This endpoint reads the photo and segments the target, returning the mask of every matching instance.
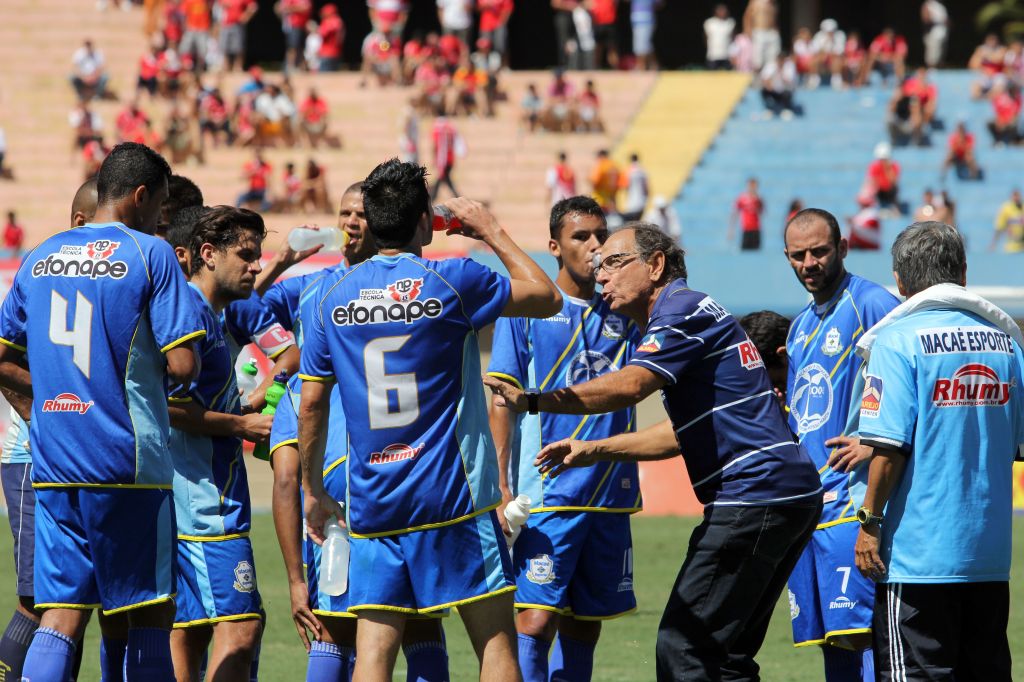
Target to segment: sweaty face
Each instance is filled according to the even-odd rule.
[[[823,219],[812,218],[791,224],[786,231],[785,239],[786,243],[785,253],[795,274],[806,290],[812,294],[829,289],[842,272],[842,261],[846,254],[845,240],[841,240],[838,247],[832,240],[828,226]]]
[[[550,241],[549,246],[551,253],[562,260],[562,264],[576,283],[592,282],[594,277],[593,256],[600,252],[602,246],[608,238],[608,231],[604,218],[580,213],[570,213],[563,218],[561,231],[558,238]]]
[[[338,219],[338,227],[346,232],[349,236],[349,241],[344,250],[344,257],[350,265],[363,261],[374,255],[377,250],[375,242],[368,229],[365,216],[362,197],[359,192],[349,192],[342,196]]]
[[[256,277],[262,270],[259,260],[261,255],[261,244],[251,233],[245,232],[239,242],[222,250],[213,250],[214,274],[218,291],[229,300],[247,299],[252,293]]]
[[[636,309],[646,306],[653,287],[650,268],[637,254],[633,229],[624,229],[610,236],[601,249],[601,265],[596,272],[596,281],[603,286],[602,297],[612,310]]]

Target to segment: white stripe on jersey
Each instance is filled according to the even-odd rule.
[[[779,447],[794,444],[791,440],[788,440],[748,452],[731,460],[719,469],[697,482],[691,484],[695,488],[722,474],[725,470],[742,461],[756,454]]]
[[[703,413],[684,425],[674,431],[677,435],[701,420],[715,412],[737,405],[756,398],[770,395],[774,396],[774,389],[770,389],[732,402],[717,406]]]
[[[823,489],[820,485],[815,491],[808,493],[798,495],[779,498],[773,498],[765,500],[744,500],[722,501],[716,500],[707,506],[761,506],[775,504],[797,500],[817,495],[822,493]]]

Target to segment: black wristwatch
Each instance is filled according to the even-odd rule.
[[[538,414],[539,408],[538,410],[540,391],[535,388],[528,388],[524,391],[527,401],[527,410],[529,414]]]
[[[883,517],[878,515],[873,514],[871,510],[864,506],[861,506],[856,513],[856,518],[862,527],[867,527],[873,525],[881,526],[883,521]]]

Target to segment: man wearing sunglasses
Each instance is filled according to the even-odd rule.
[[[821,513],[821,484],[810,458],[794,441],[776,401],[761,355],[734,318],[708,295],[688,288],[683,250],[655,227],[636,223],[612,235],[603,246],[596,275],[605,303],[645,329],[645,336],[629,363],[617,372],[546,393],[484,378],[503,403],[516,411],[597,414],[628,408],[660,388],[669,419],[645,430],[592,441],[565,440],[545,446],[535,463],[550,476],[600,461],[640,461],[683,456],[697,498],[706,505],[702,524],[695,530],[660,625],[657,643],[657,680],[710,679],[757,680],[759,670],[754,658],[764,638],[772,610]]]

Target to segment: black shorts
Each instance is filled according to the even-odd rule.
[[[615,23],[605,24],[595,24],[593,26],[593,35],[596,42],[610,48],[617,48],[617,27]]]
[[[761,234],[760,230],[751,230],[747,231],[743,231],[741,238],[741,250],[759,250],[761,247]]]
[[[1007,635],[1009,607],[1009,582],[980,582],[975,583],[913,584],[907,583],[879,584],[876,590],[873,623],[876,679],[883,682],[1009,682],[1011,678],[1011,658]]]

